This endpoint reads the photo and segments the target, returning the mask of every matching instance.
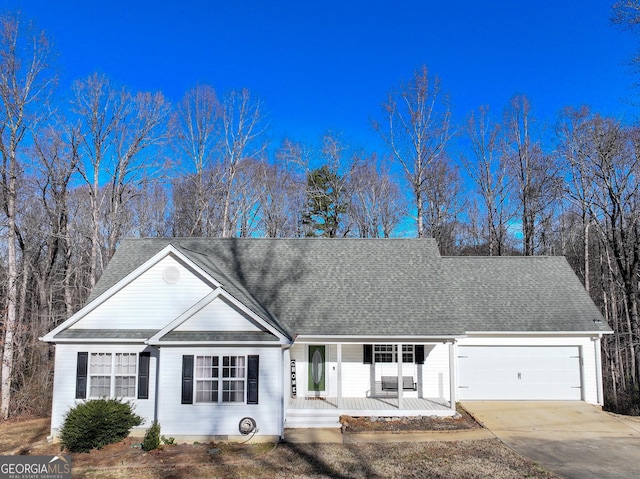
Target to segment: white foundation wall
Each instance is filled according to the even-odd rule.
[[[412,363],[402,363],[402,376],[412,376],[418,385],[417,391],[403,391],[403,397],[440,398],[448,400],[450,396],[449,379],[449,344],[425,344],[425,363],[421,365]],[[342,344],[342,363],[341,367],[342,383],[342,397],[368,397],[375,396],[375,381],[381,381],[381,375],[398,376],[398,363],[363,364],[363,344]],[[285,394],[290,397],[291,387],[291,371],[290,360],[296,360],[296,381],[297,397],[313,396],[317,393],[308,391],[308,344],[295,344],[289,351],[289,359],[285,365],[286,389]],[[337,350],[338,346],[334,344],[325,345],[326,356],[325,367],[327,376],[325,392],[319,395],[336,398],[338,377]]]
[[[99,353],[138,353],[146,351],[151,353],[150,362],[149,393],[149,399],[124,398],[125,401],[130,401],[134,406],[134,412],[143,417],[145,421],[138,429],[144,431],[154,422],[155,398],[155,382],[158,360],[158,350],[144,345],[115,345],[109,344],[95,345],[57,344],[55,352],[55,366],[51,426],[51,436],[57,437],[63,424],[66,415],[70,409],[86,400],[80,399],[75,399],[76,385],[77,358],[78,352]],[[87,397],[89,393],[89,385],[87,385]]]
[[[258,430],[255,436],[280,436],[282,432],[283,410],[282,389],[283,385],[282,370],[282,351],[280,347],[162,347],[160,363],[158,409],[158,419],[163,435],[196,440],[218,436],[239,436],[238,424],[243,417],[251,417],[256,421]],[[197,403],[189,404],[181,404],[182,355],[205,356],[236,356],[259,355],[259,372],[258,405],[226,403],[213,404],[209,403]]]
[[[585,402],[598,405],[603,404],[601,393],[601,372],[597,371],[598,364],[597,355],[600,348],[600,339],[595,336],[573,337],[569,336],[543,337],[519,337],[515,336],[495,337],[470,337],[458,339],[457,346],[576,346],[580,348],[581,362],[582,398]]]

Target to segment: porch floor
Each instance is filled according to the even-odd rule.
[[[289,398],[285,422],[285,428],[338,428],[342,426],[339,421],[340,415],[359,416],[391,416],[396,417],[419,416],[452,416],[456,412],[449,407],[449,402],[439,398],[403,398],[402,409],[398,409],[398,397],[362,398],[356,398],[352,397],[342,398],[341,405],[338,409],[337,398],[333,397],[308,399],[303,397],[301,398]]]
[[[402,403],[402,410],[398,410],[398,399],[395,397],[365,398],[343,397],[340,410],[387,411],[396,411],[396,413],[403,411],[445,411],[450,410],[449,402],[443,399],[437,398],[403,398]],[[338,410],[337,398],[333,397],[321,398],[298,398],[289,398],[288,410]]]

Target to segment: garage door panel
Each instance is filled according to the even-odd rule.
[[[581,389],[579,348],[575,346],[548,347],[542,346],[513,347],[507,346],[459,346],[458,351],[458,374],[459,396],[460,400],[581,400]]]

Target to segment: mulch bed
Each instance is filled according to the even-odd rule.
[[[428,416],[406,417],[354,417],[344,415],[340,417],[343,432],[353,433],[362,432],[385,431],[393,432],[398,431],[444,431],[477,429],[482,427],[465,410],[459,410],[455,415],[450,417]]]

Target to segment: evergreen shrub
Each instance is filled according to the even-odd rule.
[[[161,440],[160,439],[160,425],[155,421],[150,428],[146,431],[142,445],[142,449],[145,451],[149,451],[157,449],[160,447]]]
[[[132,427],[142,424],[143,418],[133,413],[133,407],[129,402],[125,402],[115,399],[97,399],[84,402],[71,409],[66,415],[60,436],[61,444],[71,452],[88,452],[93,449],[100,449],[106,445],[118,442],[128,436]]]

